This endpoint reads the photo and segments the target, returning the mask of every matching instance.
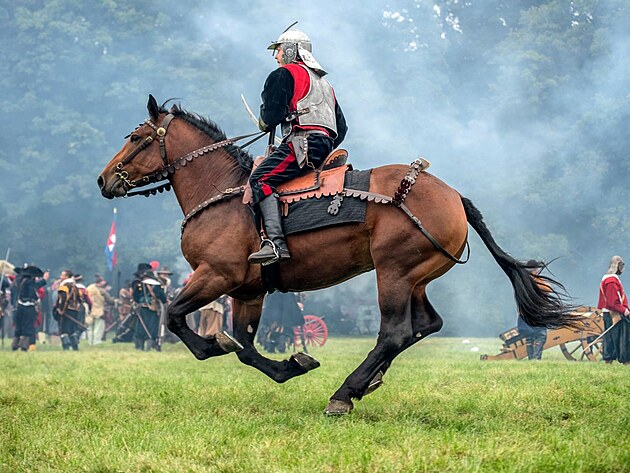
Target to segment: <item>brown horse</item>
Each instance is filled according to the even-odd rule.
[[[110,198],[132,195],[134,188],[167,179],[185,215],[181,244],[183,254],[194,270],[192,278],[168,308],[168,326],[199,360],[236,351],[240,361],[258,369],[280,384],[320,365],[314,358],[298,353],[283,361],[271,360],[259,354],[254,345],[265,291],[261,276],[261,267],[247,264],[247,256],[259,248],[260,240],[248,207],[242,204],[240,196],[251,170],[252,158],[225,136],[215,123],[174,106],[168,111],[150,95],[148,105],[149,119],[131,133],[123,146],[97,178],[103,197]],[[529,324],[540,326],[560,326],[571,322],[560,292],[543,293],[532,281],[527,266],[506,254],[494,241],[479,212],[470,201],[432,175],[421,172],[406,198],[405,205],[419,219],[435,240],[435,244],[419,231],[418,224],[396,206],[368,202],[364,223],[335,226],[289,236],[287,241],[293,259],[280,263],[279,278],[283,287],[291,291],[305,291],[329,287],[372,269],[376,270],[381,323],[376,346],[332,396],[325,414],[346,414],[353,408],[352,399],[360,399],[380,385],[383,375],[395,357],[418,341],[440,330],[443,321],[426,297],[426,284],[447,272],[455,263],[435,246],[458,258],[467,245],[467,222],[474,228],[513,284],[518,310]],[[185,316],[223,295],[234,297],[233,317],[234,339],[223,333],[211,338],[201,338],[186,325]],[[390,165],[372,169],[369,191],[393,197],[408,171],[409,166]]]

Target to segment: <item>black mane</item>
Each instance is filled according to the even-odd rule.
[[[214,121],[183,109],[178,105],[173,105],[168,111],[165,107],[167,100],[160,108],[160,113],[171,113],[177,118],[181,119],[196,127],[210,137],[215,143],[227,139],[226,135]],[[223,148],[236,160],[239,165],[248,175],[252,172],[253,158],[248,152],[237,146],[231,145]]]

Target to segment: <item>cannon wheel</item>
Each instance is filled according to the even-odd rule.
[[[302,344],[302,337],[303,335],[305,345],[310,348],[316,346],[321,347],[326,343],[328,336],[328,329],[322,318],[312,315],[305,315],[304,318],[305,324],[300,327],[294,327],[295,343],[296,346]]]
[[[595,336],[590,336],[576,341],[568,342],[559,344],[559,347],[567,360],[574,361],[601,361],[603,344],[601,339],[588,348],[588,345],[598,337]]]

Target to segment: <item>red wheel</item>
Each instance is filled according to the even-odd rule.
[[[304,315],[305,324],[301,328],[302,332],[300,332],[300,327],[295,327],[295,344],[297,345],[301,344],[301,333],[303,333],[305,344],[309,346],[323,346],[328,338],[328,333],[327,326],[321,318],[313,315]]]

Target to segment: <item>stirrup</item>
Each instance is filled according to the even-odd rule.
[[[279,261],[280,259],[280,255],[278,249],[278,248],[274,242],[270,239],[262,239],[260,247],[262,249],[265,243],[266,243],[271,246],[271,248],[274,254],[273,258],[261,263],[262,266],[265,266],[273,264]]]
[[[260,248],[258,252],[254,253],[248,257],[248,261],[253,264],[261,264],[262,266],[266,266],[278,262],[280,259],[280,255],[277,247],[272,240],[265,238],[261,240]],[[267,260],[260,262],[252,262],[250,258],[260,252],[265,246],[269,246],[273,252],[273,256],[269,255],[271,256]]]

